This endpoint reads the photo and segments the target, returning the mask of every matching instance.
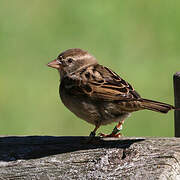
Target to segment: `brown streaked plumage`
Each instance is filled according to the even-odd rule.
[[[99,64],[94,56],[90,55],[88,52],[81,49],[69,49],[60,54],[56,59],[48,64],[48,66],[55,68],[59,71],[61,81],[59,91],[61,99],[65,106],[76,115],[82,119],[90,123],[95,125],[95,129],[91,133],[90,135],[94,136],[97,130],[101,125],[105,125],[114,122],[118,122],[118,125],[114,129],[110,135],[100,134],[103,136],[119,137],[120,135],[119,131],[122,127],[125,118],[127,118],[132,112],[145,109],[152,110],[157,112],[166,113],[170,110],[175,108],[171,105],[167,104],[142,98],[134,89],[131,85],[110,69]]]

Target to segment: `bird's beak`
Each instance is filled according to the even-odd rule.
[[[54,68],[59,69],[61,65],[61,62],[58,60],[56,59],[52,61],[47,64],[47,66]]]

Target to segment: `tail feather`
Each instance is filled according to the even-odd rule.
[[[163,103],[156,101],[146,99],[142,99],[142,103],[141,104],[142,108],[158,112],[165,113],[166,113],[170,110],[175,109],[175,107],[171,105],[164,103]]]

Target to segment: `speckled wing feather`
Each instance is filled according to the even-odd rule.
[[[98,64],[97,65],[91,66],[84,68],[77,72],[71,75],[71,77],[65,77],[67,78],[65,82],[66,82],[65,87],[67,89],[73,94],[92,97],[90,98],[94,99],[108,101],[115,101],[119,100],[124,101],[132,101],[140,99],[140,96],[129,83],[124,80],[118,75],[114,72],[108,68]]]
[[[108,68],[98,64],[96,64],[96,65],[83,68],[77,72],[73,73],[69,76],[67,76],[62,80],[60,89],[65,88],[65,91],[73,96],[82,97],[88,97],[92,100],[99,101],[103,101],[120,102],[122,105],[121,109],[122,108],[127,111],[129,112],[138,110],[143,109],[147,109],[163,113],[167,113],[169,110],[174,109],[174,107],[168,104],[155,101],[142,98],[140,96],[129,83],[124,80],[118,75],[114,72]]]

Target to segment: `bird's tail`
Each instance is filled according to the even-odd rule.
[[[176,109],[174,106],[164,103],[163,103],[156,101],[146,99],[142,99],[141,106],[142,108],[154,111],[163,113],[167,113],[168,111],[173,109],[180,110],[180,109]]]

